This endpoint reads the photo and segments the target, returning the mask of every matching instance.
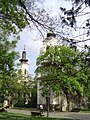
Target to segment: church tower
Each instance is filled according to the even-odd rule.
[[[56,37],[56,34],[53,32],[52,27],[47,34],[45,39],[43,41],[43,46],[40,50],[40,53],[45,52],[46,52],[47,47],[50,46],[55,46],[59,45],[59,41]],[[41,76],[41,74],[38,74],[37,77],[38,81],[37,82],[37,106],[40,106],[38,105],[43,104],[45,107],[46,102],[46,98],[42,96],[42,89],[41,91],[42,86],[40,84],[41,80],[39,79]],[[50,99],[51,97],[50,104],[52,104],[53,98],[53,93],[51,93]]]
[[[20,67],[21,73],[24,78],[26,78],[27,81],[28,73],[28,64],[29,66],[28,62],[27,64],[28,60],[26,57],[26,51],[24,46],[24,49],[22,53],[22,58],[18,61],[20,61]]]
[[[56,37],[56,35],[53,31],[51,27],[49,31],[50,32],[48,32],[46,37],[43,41],[43,47],[42,47],[40,52],[45,52],[48,45],[49,46],[57,46],[59,43],[59,41]]]
[[[20,77],[21,77],[19,81],[21,83],[24,85],[27,85],[29,80],[30,75],[29,77],[28,65],[29,66],[27,57],[26,56],[26,52],[25,47],[24,45],[24,50],[22,52],[22,56],[20,60],[19,59],[20,63]],[[19,95],[21,98],[24,105],[29,103],[31,95],[31,92],[29,91],[25,91],[20,94]]]

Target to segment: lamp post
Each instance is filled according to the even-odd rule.
[[[47,117],[49,117],[50,104],[50,92],[49,87],[47,87],[47,91],[46,102],[47,113]]]

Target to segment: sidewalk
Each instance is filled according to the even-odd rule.
[[[68,118],[67,115],[70,115],[74,113],[68,112],[49,112],[49,117],[56,118]],[[16,109],[8,108],[7,111],[9,112],[21,114],[31,115],[31,111],[39,111],[37,110],[24,110]],[[44,111],[43,113],[45,118],[46,116],[47,118],[47,112]]]
[[[49,117],[56,118],[66,118],[75,119],[86,120],[90,120],[90,113],[86,113],[72,112],[49,112]],[[31,111],[33,110],[22,110],[9,108],[6,110],[9,112],[21,114],[31,115]],[[44,117],[47,117],[47,112],[42,113],[44,114]],[[35,111],[35,110],[34,109],[34,111]]]

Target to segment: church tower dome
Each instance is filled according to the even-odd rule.
[[[47,34],[47,38],[53,36],[51,37],[56,37],[56,35],[51,28],[50,30]]]
[[[21,64],[23,62],[27,62],[28,60],[27,58],[26,60],[26,55],[25,46],[24,49],[22,53],[22,58],[20,60]]]

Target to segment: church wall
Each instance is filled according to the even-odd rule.
[[[66,99],[64,95],[60,95],[60,93],[57,97],[53,91],[50,91],[50,109],[51,111],[54,105],[55,107],[55,109],[61,111],[62,108],[62,111],[66,111],[67,107],[67,103]],[[46,103],[47,105],[46,101],[46,97],[48,96],[44,97],[42,96],[42,92],[40,84],[40,80],[38,80],[37,85],[37,108],[39,108],[39,105],[42,104],[43,104],[44,108],[45,110],[46,108]]]

